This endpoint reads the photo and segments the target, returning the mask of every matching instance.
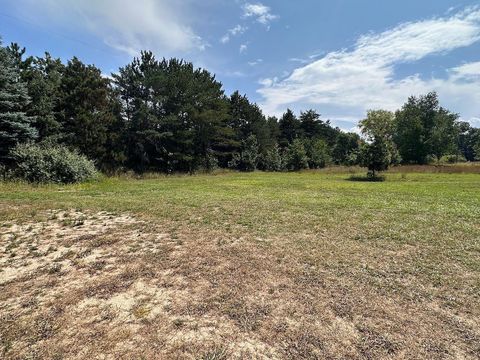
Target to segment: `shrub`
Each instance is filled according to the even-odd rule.
[[[457,155],[451,154],[453,155],[445,155],[441,157],[439,162],[441,163],[448,164],[452,164],[462,162],[466,162],[466,158],[462,155]]]
[[[98,174],[93,162],[89,160],[84,156],[75,151],[71,151],[67,147],[60,145],[41,145],[28,143],[18,145],[12,150],[11,154],[14,161],[14,165],[12,173],[14,177],[35,183],[76,183],[94,178]]]

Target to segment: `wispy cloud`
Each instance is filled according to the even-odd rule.
[[[263,62],[263,59],[259,59],[261,58],[251,61],[248,62],[248,65],[252,66],[252,67],[257,65]]]
[[[247,29],[248,31],[248,27],[240,25],[236,25],[236,26],[228,30],[227,32],[220,40],[221,43],[225,44],[229,42],[231,38],[232,37],[243,34]]]
[[[77,26],[80,30],[87,31],[101,38],[109,46],[132,55],[138,54],[140,50],[150,49],[167,54],[204,50],[207,44],[190,26],[188,5],[166,0],[137,0],[133,2],[129,0],[84,0],[80,1],[72,0],[48,0],[44,1],[24,0],[17,0],[22,7],[34,10],[30,12],[36,15],[40,20],[59,23],[69,27]]]
[[[278,15],[272,14],[270,7],[267,6],[261,3],[246,3],[243,7],[244,17],[249,18],[254,18],[258,22],[264,25],[268,26],[270,22],[278,18]]]
[[[248,47],[248,45],[246,44],[241,44],[239,48],[239,51],[241,54],[247,51]]]
[[[397,109],[409,95],[437,90],[442,98],[452,105],[452,110],[461,111],[468,118],[479,111],[474,108],[480,101],[480,82],[471,81],[472,77],[479,75],[480,63],[465,64],[449,70],[445,78],[434,78],[422,79],[418,73],[402,78],[395,78],[395,68],[398,64],[417,61],[428,56],[444,54],[458,48],[469,46],[480,40],[480,8],[469,8],[463,11],[445,18],[435,18],[417,22],[405,23],[381,33],[371,33],[360,37],[352,48],[329,53],[307,65],[297,68],[284,80],[274,83],[266,83],[258,92],[264,97],[263,104],[268,113],[279,113],[288,105],[298,103],[333,107],[347,117],[354,115],[360,118],[368,108],[380,108]]]

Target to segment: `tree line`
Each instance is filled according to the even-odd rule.
[[[455,161],[463,158],[470,161],[480,160],[480,130],[460,121],[458,115],[440,106],[436,93],[409,98],[403,107],[394,113],[382,110],[370,111],[360,125],[362,136],[353,132],[343,132],[313,110],[300,111],[299,115],[288,109],[280,118],[265,116],[259,106],[237,91],[229,96],[225,94],[221,83],[207,70],[194,67],[192,63],[177,59],[157,59],[152,52],[146,51],[108,78],[95,65],[87,65],[75,57],[65,63],[47,53],[41,57],[25,56],[25,49],[15,44],[0,48],[0,164],[7,168],[13,168],[19,164],[17,147],[23,144],[36,145],[45,148],[60,146],[82,155],[95,163],[96,167],[106,172],[130,170],[137,172],[157,171],[166,173],[208,171],[218,167],[249,171],[256,170],[277,171],[324,167],[330,164],[373,166],[377,171],[390,164],[407,163],[424,164],[447,156]],[[376,160],[379,164],[371,165]]]

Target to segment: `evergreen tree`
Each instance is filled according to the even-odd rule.
[[[194,69],[193,65],[176,59],[157,61],[151,52],[143,52],[139,58],[120,70],[119,74],[114,76],[116,88],[124,108],[123,115],[128,133],[127,144],[129,151],[129,164],[137,171],[153,170],[168,171],[193,171],[200,167],[209,167],[212,156],[218,157],[224,163],[233,149],[233,133],[228,127],[228,103],[223,93],[222,86],[208,71],[201,69]]]
[[[270,172],[280,171],[284,170],[285,166],[285,162],[280,148],[276,143],[273,147],[260,156],[259,163],[259,169],[266,171],[272,171]]]
[[[100,70],[92,65],[85,65],[75,57],[67,63],[61,82],[62,97],[60,102],[61,112],[60,121],[62,125],[63,141],[66,145],[76,148],[90,159],[97,160],[100,164],[104,162],[107,150],[106,145],[110,127],[115,120],[112,112],[112,108],[109,84],[109,80],[103,77]]]
[[[308,157],[303,142],[299,139],[294,139],[292,143],[289,146],[286,152],[286,165],[287,169],[292,171],[296,171],[304,169],[308,169]]]
[[[279,146],[286,147],[290,144],[299,136],[300,128],[300,124],[294,113],[289,109],[285,112],[282,117],[279,121],[280,137],[279,135]]]
[[[248,137],[242,142],[241,149],[240,153],[235,154],[233,158],[229,164],[230,167],[243,171],[252,171],[256,170],[259,159],[259,148],[257,140],[254,134]]]
[[[26,86],[21,80],[18,64],[7,49],[0,46],[0,164],[10,165],[11,161],[10,152],[17,144],[26,142],[37,138],[37,132],[32,125],[34,118],[26,114],[26,109],[30,100]]]
[[[245,95],[241,96],[238,91],[235,91],[230,98],[230,118],[229,123],[235,133],[235,138],[238,143],[252,135],[256,136],[260,152],[263,153],[268,149],[272,147],[275,143],[272,139],[271,126],[267,121],[261,110],[257,104],[252,104]]]
[[[300,120],[300,125],[301,135],[306,138],[310,139],[319,138],[322,132],[322,125],[320,122],[320,115],[314,110],[309,110],[301,113],[299,120]]]

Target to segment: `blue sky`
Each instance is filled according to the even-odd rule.
[[[442,104],[476,126],[480,126],[480,1],[410,0],[396,1],[374,0],[301,0],[293,1],[185,0],[2,0],[0,10],[0,33],[5,44],[14,41],[26,47],[29,54],[40,55],[46,50],[65,60],[75,55],[88,63],[94,63],[107,75],[130,61],[142,49],[151,49],[160,57],[182,57],[217,74],[228,94],[237,89],[261,105],[267,115],[280,115],[288,106],[296,111],[313,108],[344,130],[352,129],[369,108],[396,109],[410,96],[437,90]]]

